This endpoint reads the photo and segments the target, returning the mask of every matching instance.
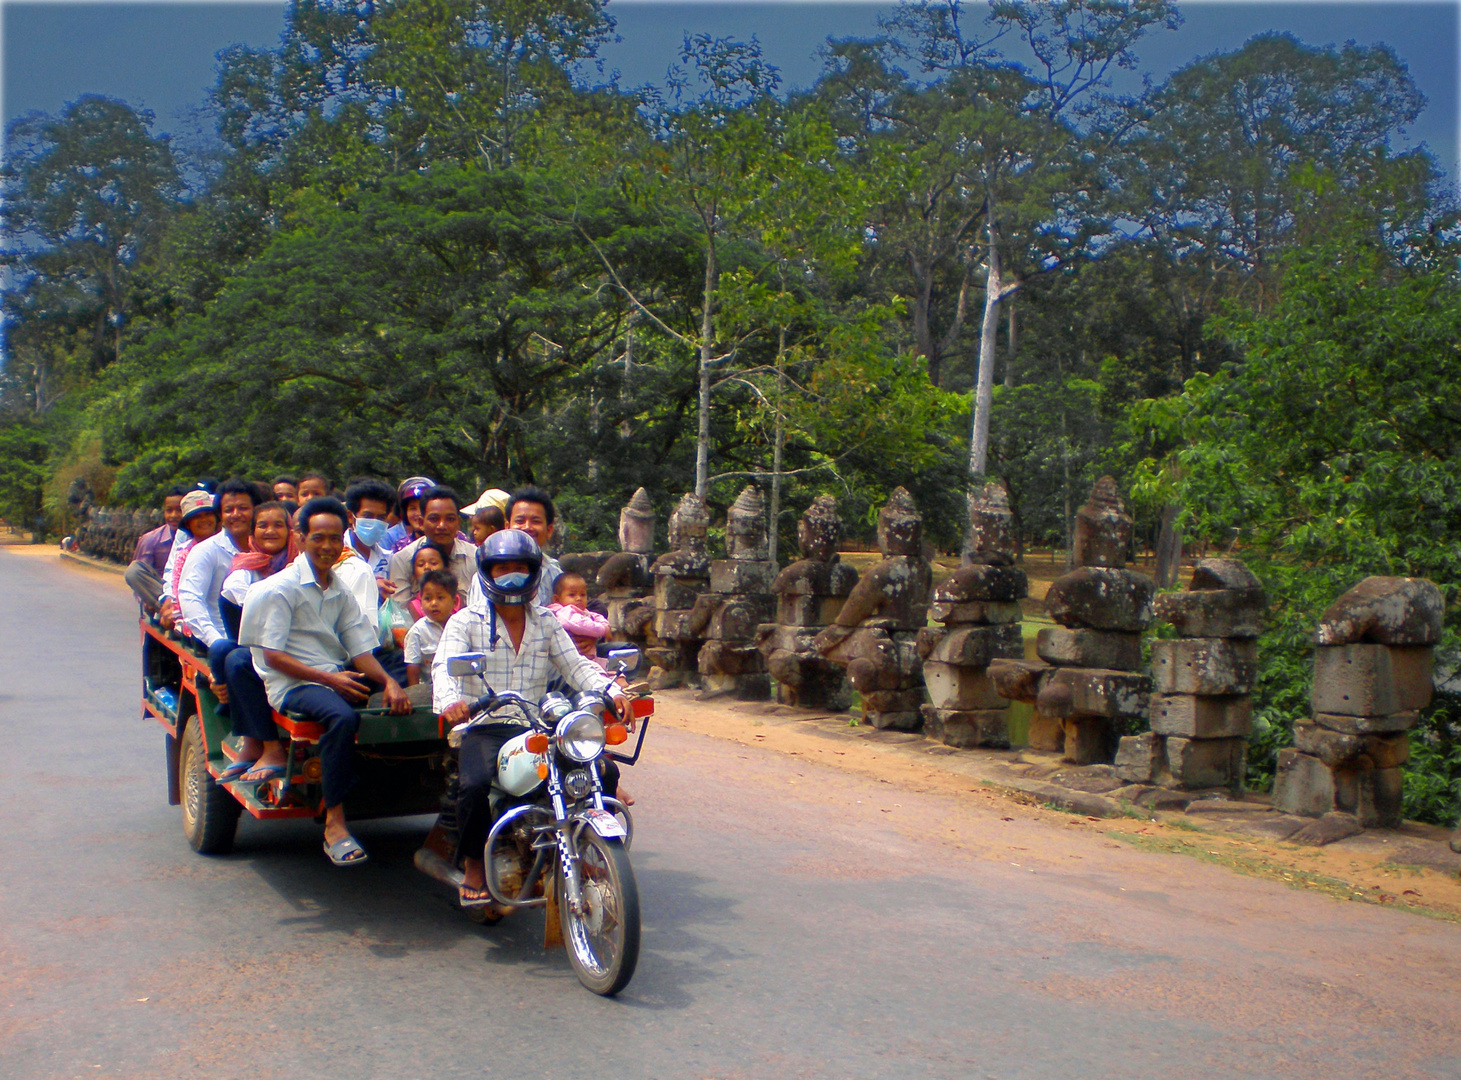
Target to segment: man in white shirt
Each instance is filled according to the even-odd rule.
[[[461,535],[460,499],[453,489],[438,484],[421,494],[423,536],[392,555],[390,565],[390,580],[402,597],[409,597],[412,589],[412,562],[416,552],[426,541],[432,541],[453,554],[448,568],[457,576],[459,596],[465,601],[468,597],[477,571],[476,561],[477,547]]]
[[[384,687],[385,704],[394,715],[411,711],[410,703],[400,685],[386,673],[371,654],[377,642],[374,624],[367,621],[354,597],[338,583],[334,571],[343,549],[349,511],[337,500],[326,497],[313,499],[298,510],[296,525],[304,552],[291,566],[256,584],[247,594],[240,630],[240,643],[252,648],[254,665],[264,683],[268,701],[275,710],[298,713],[327,728],[319,743],[325,808],[324,849],[333,863],[344,867],[364,862],[368,856],[348,831],[342,799],[354,781],[354,741],[360,720],[351,703],[367,700],[373,682]],[[285,760],[282,742],[265,742],[263,753],[244,781],[266,780],[284,774]]]
[[[516,691],[534,703],[542,696],[553,673],[559,674],[576,690],[597,690],[620,695],[611,678],[596,664],[581,655],[560,622],[545,608],[534,603],[543,558],[535,541],[523,531],[507,529],[486,539],[478,559],[480,582],[467,606],[450,617],[437,646],[433,667],[433,707],[448,727],[469,720],[470,702],[488,692]],[[459,898],[466,907],[491,904],[485,885],[483,853],[491,823],[490,790],[501,745],[524,730],[518,724],[494,721],[469,725],[459,748],[458,849],[465,875]],[[481,676],[452,677],[447,666],[451,656],[482,653],[486,666]]]
[[[234,477],[220,485],[215,499],[221,526],[220,532],[198,543],[188,552],[178,585],[178,604],[182,621],[188,633],[207,649],[227,636],[218,604],[224,579],[229,575],[233,558],[248,548],[254,504],[254,488],[246,481]]]
[[[543,553],[543,567],[536,597],[536,604],[546,607],[552,603],[555,583],[563,571],[558,562],[546,554],[554,532],[556,513],[552,499],[546,491],[533,485],[528,485],[513,491],[507,506],[507,527],[529,533]]]

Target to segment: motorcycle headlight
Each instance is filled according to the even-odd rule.
[[[593,713],[584,711],[576,711],[566,716],[558,723],[554,736],[554,741],[560,753],[571,760],[582,763],[590,762],[599,756],[605,745],[605,734],[602,719]]]

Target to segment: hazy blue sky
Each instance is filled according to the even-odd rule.
[[[59,3],[6,1],[0,4],[0,25],[3,29],[3,114],[6,121],[33,109],[53,112],[83,93],[107,94],[155,111],[159,130],[182,133],[189,109],[200,103],[213,78],[214,54],[234,42],[264,47],[276,45],[283,25],[283,3]],[[1179,31],[1152,34],[1140,45],[1141,62],[1158,80],[1197,56],[1236,48],[1252,35],[1268,30],[1286,30],[1315,45],[1353,40],[1392,45],[1431,102],[1409,138],[1429,144],[1442,166],[1455,177],[1458,148],[1458,3],[1316,3],[1187,3],[1180,6],[1186,22]],[[760,39],[768,60],[780,67],[787,86],[807,86],[817,75],[816,49],[827,38],[875,33],[877,15],[888,5],[835,3],[686,3],[675,0],[610,0],[621,40],[604,50],[604,61],[629,86],[662,79],[687,31]]]

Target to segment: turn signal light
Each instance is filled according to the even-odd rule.
[[[611,723],[605,726],[605,740],[608,745],[618,745],[627,741],[628,737],[627,729],[623,724],[615,723]]]
[[[541,755],[547,752],[549,744],[549,737],[545,734],[540,732],[528,735],[525,741],[526,749],[531,753],[537,755]],[[540,770],[544,767],[540,766]]]
[[[548,775],[548,767],[546,762],[540,762],[537,766],[537,773],[540,779],[546,779]]]

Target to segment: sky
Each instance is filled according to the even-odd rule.
[[[213,80],[216,53],[235,43],[267,48],[278,44],[285,9],[282,2],[92,3],[0,1],[1,113],[6,123],[32,110],[54,112],[86,92],[116,97],[157,114],[156,130],[185,138]],[[1235,49],[1253,35],[1270,30],[1290,31],[1309,44],[1388,43],[1406,64],[1430,103],[1401,147],[1425,142],[1454,182],[1458,169],[1458,53],[1461,49],[1461,0],[1414,3],[1308,1],[1299,3],[1193,2],[1179,4],[1185,23],[1177,32],[1153,32],[1139,46],[1140,63],[1158,80],[1199,56]],[[609,0],[620,40],[602,50],[605,64],[626,87],[662,81],[687,31],[759,40],[767,60],[781,69],[784,88],[806,87],[815,81],[820,65],[815,53],[827,37],[867,36],[877,32],[877,16],[889,6],[874,3],[808,2],[687,3],[682,0]]]

